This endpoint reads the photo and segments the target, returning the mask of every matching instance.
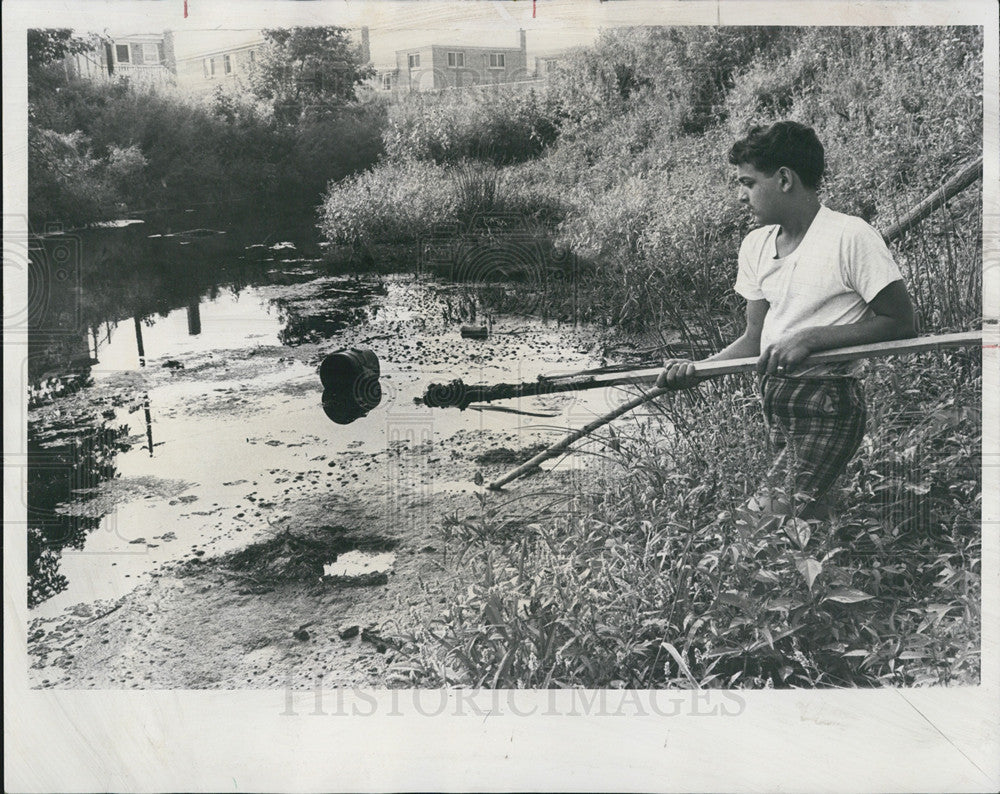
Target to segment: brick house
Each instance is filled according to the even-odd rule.
[[[176,62],[177,85],[187,92],[204,94],[213,91],[217,86],[246,88],[245,78],[263,51],[265,44],[264,38],[258,33],[251,35],[242,42],[238,41],[203,50],[178,58]],[[359,59],[362,64],[369,63],[369,29],[365,26],[354,32],[357,37],[356,46]]]
[[[397,50],[395,67],[385,66],[377,70],[374,87],[377,91],[388,92],[427,91],[516,82],[533,79],[534,75],[528,71],[525,30],[520,30],[520,47],[486,47],[463,45],[446,45],[432,44]]]

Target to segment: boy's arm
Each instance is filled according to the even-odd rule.
[[[761,353],[758,362],[758,373],[773,374],[779,370],[790,371],[812,353],[835,348],[875,343],[916,336],[912,303],[902,280],[897,280],[883,288],[868,305],[875,316],[853,324],[834,326],[817,326],[803,329],[770,345]]]
[[[769,304],[765,299],[747,301],[746,310],[746,329],[742,335],[722,350],[705,360],[722,360],[758,356],[760,352],[760,341],[764,319],[769,309]],[[664,370],[657,379],[656,386],[677,389],[689,388],[697,384],[694,362],[686,359],[669,359],[664,361]]]
[[[705,360],[722,360],[756,356],[760,354],[760,345],[763,323],[769,308],[769,303],[764,299],[747,301],[746,310],[746,328],[743,334],[722,350],[710,356]]]

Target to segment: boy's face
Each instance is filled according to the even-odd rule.
[[[780,168],[770,176],[749,164],[738,164],[736,174],[736,178],[739,185],[738,198],[739,202],[751,210],[757,222],[761,225],[776,224],[781,223],[785,194],[783,187],[786,183]]]

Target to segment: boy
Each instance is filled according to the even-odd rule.
[[[764,415],[776,456],[766,478],[772,483],[788,482],[787,500],[758,499],[758,507],[779,514],[793,513],[808,518],[822,512],[821,500],[855,453],[864,435],[866,412],[858,361],[829,365],[800,365],[812,352],[915,336],[912,304],[899,271],[879,233],[861,219],[835,212],[820,203],[817,192],[824,170],[824,150],[813,129],[795,122],[781,121],[766,128],[756,127],[732,146],[727,158],[736,168],[740,202],[749,208],[760,227],[750,232],[741,244],[735,290],[747,300],[745,333],[710,360],[757,356]],[[668,359],[656,385],[677,389],[688,388],[698,383],[691,360]],[[807,499],[797,511],[792,501],[799,494]]]

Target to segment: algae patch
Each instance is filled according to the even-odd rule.
[[[258,581],[277,582],[315,580],[324,577],[327,566],[335,566],[339,557],[344,554],[351,561],[350,554],[373,555],[387,552],[395,546],[395,541],[380,537],[361,537],[344,526],[327,526],[295,534],[289,528],[270,538],[224,556],[220,563],[232,572],[248,575]],[[362,567],[359,575],[370,579],[372,574],[385,574],[381,567]]]

